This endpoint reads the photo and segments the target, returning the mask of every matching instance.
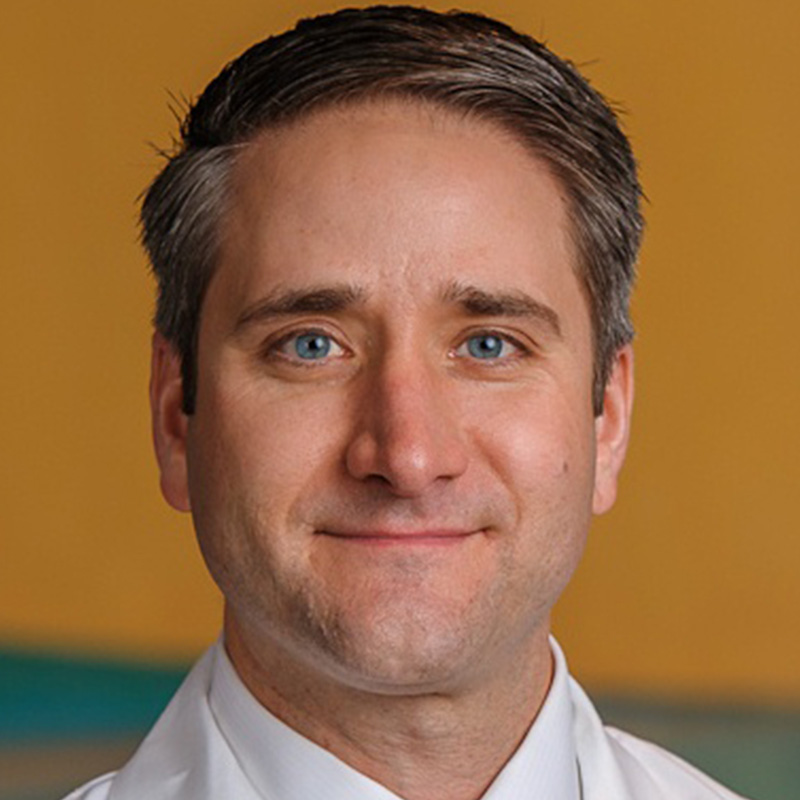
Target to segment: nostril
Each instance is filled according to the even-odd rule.
[[[402,496],[418,495],[440,479],[457,477],[466,469],[466,452],[456,429],[441,425],[435,426],[413,414],[409,421],[399,424],[376,426],[364,425],[349,443],[345,457],[347,470],[356,479],[390,487],[395,494]]]

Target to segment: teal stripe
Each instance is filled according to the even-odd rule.
[[[597,702],[598,709],[607,723],[659,744],[693,764],[743,795],[758,800],[787,800],[800,797],[800,712],[794,709],[782,710],[773,708],[702,706],[637,698],[605,697]]]
[[[0,648],[0,753],[11,746],[26,745],[34,756],[37,748],[52,743],[86,741],[106,742],[127,737],[133,740],[145,734],[182,681],[188,666],[156,666],[55,656]],[[800,711],[747,707],[705,707],[633,697],[599,697],[597,704],[605,721],[666,747],[746,796],[759,800],[782,800],[800,796]]]
[[[117,736],[144,731],[151,726],[180,683],[187,671],[187,667],[160,667],[109,661],[94,661],[7,649],[0,651],[0,745],[63,738]]]

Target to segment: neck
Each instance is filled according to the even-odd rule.
[[[354,687],[323,674],[271,644],[265,647],[255,646],[229,613],[226,617],[226,649],[243,682],[260,703],[290,727],[406,800],[478,800],[519,746],[546,697],[553,671],[546,626],[524,653],[516,652],[501,675],[488,675],[464,685],[418,691],[372,691]]]

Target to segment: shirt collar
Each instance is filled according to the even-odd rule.
[[[398,796],[290,728],[261,705],[243,684],[220,642],[215,647],[209,703],[217,724],[246,776],[262,797],[271,800],[344,800],[402,800]],[[483,800],[520,800],[524,798],[557,797],[561,800],[578,800],[579,795],[575,747],[572,734],[573,724],[566,663],[558,644],[551,638],[554,667],[552,684],[539,714],[517,750],[483,796]]]
[[[550,642],[554,665],[553,676],[550,688],[537,717],[520,745],[484,795],[482,800],[516,800],[540,798],[558,798],[562,800],[579,800],[580,794],[577,759],[575,746],[572,702],[569,687],[569,676],[564,654],[552,636]]]

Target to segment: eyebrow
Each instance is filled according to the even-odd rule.
[[[366,294],[363,289],[347,284],[314,287],[298,290],[278,290],[260,299],[246,308],[238,318],[234,329],[236,333],[253,324],[268,321],[277,317],[306,313],[329,313],[340,312],[364,302]]]
[[[365,289],[351,284],[339,284],[331,286],[320,286],[294,290],[276,290],[247,307],[238,318],[233,331],[239,333],[250,325],[266,322],[278,317],[307,313],[337,313],[365,303],[367,296]],[[455,281],[447,285],[441,293],[442,303],[459,306],[470,316],[511,317],[532,319],[545,323],[557,337],[561,338],[562,334],[559,316],[552,308],[519,290],[493,292]]]
[[[561,338],[562,332],[559,316],[551,307],[535,299],[526,293],[518,290],[494,292],[458,282],[453,282],[445,288],[442,297],[445,303],[454,303],[460,305],[466,313],[472,316],[489,316],[526,318],[540,321],[546,324],[557,337]]]

